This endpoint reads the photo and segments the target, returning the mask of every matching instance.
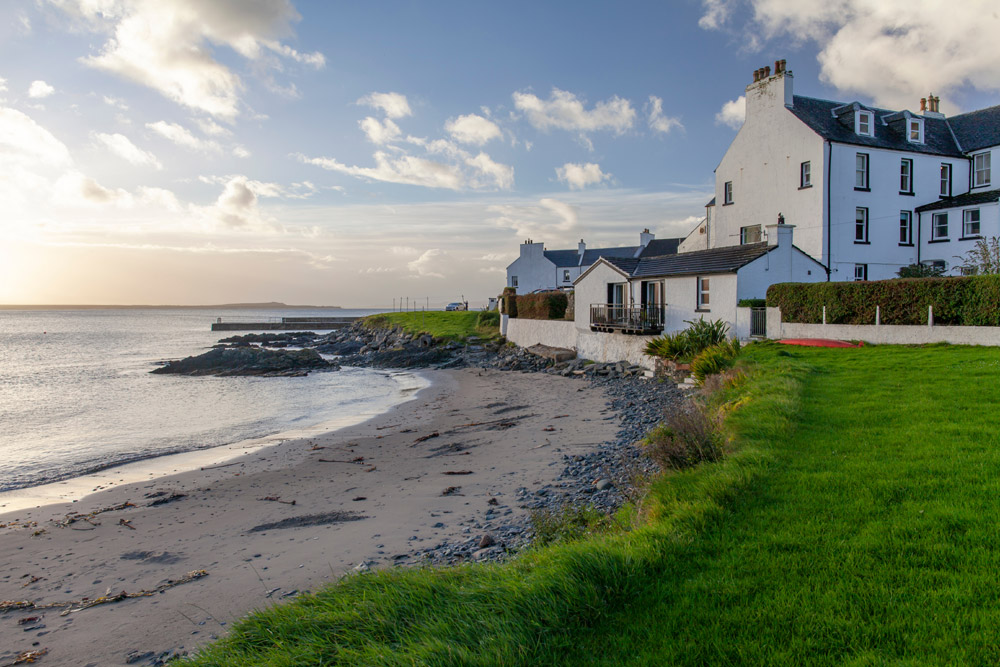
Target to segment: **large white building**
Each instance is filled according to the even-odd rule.
[[[960,271],[961,258],[981,238],[1000,235],[999,190],[992,180],[992,155],[1000,152],[1000,106],[946,118],[939,110],[938,97],[923,98],[920,112],[886,110],[854,102],[838,102],[793,95],[793,73],[781,61],[756,71],[746,90],[746,119],[716,170],[715,197],[706,208],[706,218],[681,245],[680,251],[754,243],[766,240],[766,227],[781,213],[788,223],[796,225],[795,244],[826,267],[830,280],[871,280],[893,278],[901,267],[916,263],[937,264],[953,274]]]

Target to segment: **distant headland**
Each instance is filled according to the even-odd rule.
[[[258,303],[239,303],[204,305],[106,305],[84,304],[0,304],[0,310],[87,310],[110,309],[120,310],[125,309],[149,310],[154,309],[188,309],[221,310],[250,309],[259,310],[302,309],[341,309],[341,306],[291,305],[280,302],[262,302]]]

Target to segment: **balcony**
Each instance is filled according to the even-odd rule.
[[[590,327],[592,331],[641,335],[657,335],[662,333],[664,326],[665,306],[656,305],[634,306],[627,306],[612,304],[591,304],[590,309]]]

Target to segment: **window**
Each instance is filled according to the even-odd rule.
[[[908,122],[908,141],[912,143],[923,143],[923,121],[919,119],[910,119]]]
[[[873,136],[873,132],[872,113],[867,111],[858,111],[856,114],[856,134],[864,136]]]
[[[991,181],[991,152],[979,154],[974,156],[974,187],[978,187],[990,185]]]
[[[905,158],[901,160],[900,175],[900,194],[913,194],[913,183],[912,179],[913,167],[913,160]]]
[[[952,169],[950,164],[942,162],[940,170],[940,196],[945,197],[951,197],[951,177]]]
[[[516,275],[515,276],[511,276],[510,282],[510,287],[514,287],[514,288],[518,287],[518,279]]]
[[[963,238],[976,237],[980,235],[980,209],[971,209],[963,211],[963,225],[962,234]]]
[[[856,156],[856,176],[855,189],[867,190],[869,187],[869,158],[868,154],[858,153]]]
[[[913,246],[912,233],[912,212],[904,210],[900,211],[899,232],[899,245],[904,246]]]
[[[569,282],[570,280],[570,270],[566,269],[563,272],[563,281],[565,282]]]
[[[868,243],[868,209],[863,207],[857,207],[856,212],[855,243]]]
[[[749,226],[741,227],[740,234],[740,243],[743,244],[759,243],[761,240],[761,225]]]
[[[724,205],[728,205],[733,203],[733,185],[731,181],[729,182],[725,182],[724,187]]]
[[[626,298],[626,283],[608,283],[608,304],[615,306],[624,306]]]
[[[854,281],[868,281],[868,264],[855,264],[854,271]]]
[[[934,213],[932,219],[931,240],[947,240],[948,234],[948,213]]]
[[[811,187],[811,163],[807,161],[800,164],[800,187],[802,188]]]
[[[710,279],[698,277],[697,280],[697,310],[708,310],[710,302]]]

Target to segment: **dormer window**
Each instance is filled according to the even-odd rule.
[[[912,143],[923,143],[924,141],[923,135],[924,131],[923,123],[923,119],[916,119],[910,118],[907,124],[908,129],[907,134],[908,141]]]
[[[869,111],[859,111],[856,112],[855,121],[855,128],[856,134],[863,136],[873,136],[873,114]]]

